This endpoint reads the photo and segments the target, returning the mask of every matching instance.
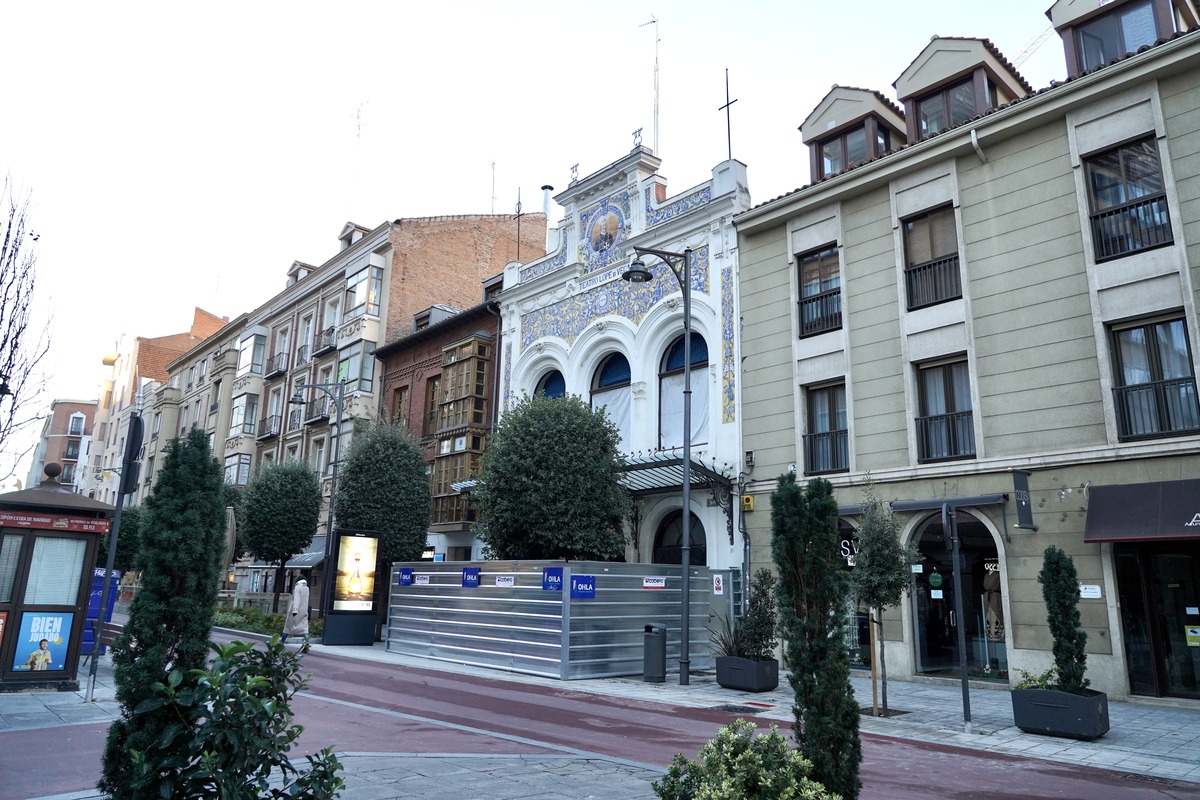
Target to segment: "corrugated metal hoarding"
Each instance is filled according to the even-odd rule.
[[[642,675],[646,624],[667,626],[667,664],[676,667],[680,653],[680,566],[593,562],[529,561],[431,562],[394,563],[391,572],[387,651],[565,679]],[[710,634],[712,576],[706,567],[690,568],[690,670],[712,669]]]

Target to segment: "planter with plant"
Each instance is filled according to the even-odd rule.
[[[732,623],[726,620],[720,632],[713,632],[711,640],[717,653],[716,663],[717,681],[724,688],[755,692],[770,691],[778,686],[779,665],[774,653],[777,642],[777,608],[775,594],[775,578],[768,568],[761,568],[753,575],[746,610],[741,619]]]
[[[1015,725],[1025,732],[1087,740],[1099,738],[1109,730],[1107,694],[1090,689],[1085,675],[1087,634],[1081,628],[1078,608],[1079,584],[1072,558],[1057,547],[1051,546],[1045,550],[1043,568],[1038,577],[1047,609],[1047,620],[1053,640],[1054,667],[1043,674],[1034,676],[1024,672],[1011,693]]]

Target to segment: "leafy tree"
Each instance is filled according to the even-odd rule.
[[[702,746],[695,763],[677,754],[663,779],[652,784],[655,794],[663,800],[777,800],[782,797],[794,800],[841,800],[828,792],[820,783],[810,779],[811,765],[798,751],[792,750],[773,724],[767,734],[754,735],[757,726],[747,721],[740,719],[719,729],[716,737]]]
[[[1087,655],[1085,649],[1087,634],[1080,626],[1080,617],[1078,609],[1079,583],[1073,559],[1063,551],[1052,545],[1044,551],[1043,568],[1038,576],[1047,610],[1047,620],[1053,640],[1052,651],[1055,659],[1058,688],[1066,692],[1084,694],[1090,682],[1085,676]]]
[[[617,475],[622,462],[618,451],[619,431],[601,410],[594,411],[575,396],[552,398],[539,395],[522,399],[502,420],[483,458],[480,484],[473,495],[479,506],[482,525],[480,536],[492,557],[502,559],[537,559],[614,560],[624,556],[626,541],[623,522],[632,504]]]
[[[878,627],[878,639],[882,642],[882,611],[887,608],[898,606],[911,585],[911,565],[919,559],[914,547],[902,545],[899,538],[899,526],[890,507],[878,497],[873,483],[869,481],[863,490],[864,499],[857,537],[858,549],[851,574],[854,588],[860,601],[872,610],[871,624]],[[880,645],[878,656],[879,673],[882,686],[882,707],[886,715],[888,707],[885,648]]]
[[[123,798],[159,797],[160,785],[134,791],[132,751],[146,751],[177,723],[175,716],[163,709],[142,713],[135,711],[141,702],[152,695],[154,684],[167,682],[171,670],[187,671],[204,667],[220,575],[225,519],[222,469],[210,451],[206,432],[194,428],[186,438],[171,441],[153,493],[146,499],[139,546],[133,566],[141,571],[142,588],[131,605],[128,622],[113,649],[114,677],[121,716],[109,727],[99,788],[111,796]]]
[[[163,714],[175,719],[175,724],[145,749],[132,751],[132,790],[140,795],[179,800],[290,798],[317,800],[336,797],[345,784],[338,775],[341,765],[329,748],[307,758],[310,769],[303,773],[288,760],[287,753],[304,728],[293,724],[289,700],[308,683],[308,677],[300,675],[299,655],[287,651],[274,636],[265,649],[256,649],[252,643],[240,642],[211,646],[217,655],[208,669],[172,670],[164,683],[155,683],[152,695],[139,705],[136,714]],[[267,785],[272,777],[283,778],[273,788]]]
[[[37,368],[49,350],[49,324],[39,335],[30,330],[36,280],[37,251],[36,246],[38,235],[29,229],[29,195],[18,192],[7,175],[0,191],[0,455],[10,466],[0,479],[6,479],[15,472],[16,465],[36,444],[35,440],[13,435],[41,421],[39,403],[45,383]]]
[[[319,481],[314,471],[307,463],[294,459],[262,464],[248,482],[243,494],[241,521],[238,526],[248,550],[256,557],[268,563],[277,563],[273,610],[278,611],[279,598],[285,581],[285,565],[290,558],[304,551],[311,542],[318,525],[322,500]]]
[[[114,564],[114,568],[124,572],[130,569],[135,560],[140,538],[140,530],[143,517],[143,506],[124,506],[122,510]],[[101,537],[97,564],[102,568],[107,564],[108,550],[110,537],[106,535]]]
[[[357,431],[342,457],[339,473],[335,507],[337,526],[344,528],[377,532],[381,536],[375,575],[386,575],[389,564],[394,561],[414,561],[422,557],[426,543],[431,510],[429,484],[420,447],[413,440],[405,427],[381,419]],[[380,623],[386,623],[388,580],[375,580],[376,606]]]
[[[839,554],[837,505],[829,482],[819,478],[809,482],[806,489],[796,484],[794,473],[782,476],[771,500],[772,554],[779,571],[777,587],[780,608],[781,632],[786,643],[785,654],[795,698],[793,731],[802,753],[813,765],[812,777],[847,800],[856,800],[861,787],[858,774],[862,748],[858,734],[859,710],[850,681],[849,657],[843,643],[847,604],[851,594],[850,577]]]

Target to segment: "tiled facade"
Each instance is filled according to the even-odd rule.
[[[693,478],[691,563],[726,569],[742,564],[741,538],[736,535],[736,487],[742,457],[738,443],[737,244],[731,221],[734,214],[750,207],[744,164],[727,160],[713,170],[711,180],[669,198],[657,156],[640,145],[629,154],[589,176],[576,180],[554,198],[565,210],[552,251],[543,259],[508,266],[500,301],[503,324],[500,375],[501,414],[524,394],[570,392],[605,410],[621,431],[629,473],[640,472],[626,560],[644,563],[680,563],[681,468],[656,467],[682,455],[682,354],[683,314],[681,285],[666,264],[651,256],[644,260],[655,279],[639,286],[621,279],[638,246],[680,254],[691,249]]]

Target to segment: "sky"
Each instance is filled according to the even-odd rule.
[[[372,228],[391,218],[505,212],[542,210],[542,185],[566,189],[574,164],[582,178],[628,153],[640,128],[642,144],[657,151],[672,196],[706,180],[729,153],[747,165],[752,202],[761,203],[809,183],[808,156],[797,128],[834,84],[879,90],[895,101],[892,84],[934,35],[990,38],[1036,89],[1066,76],[1061,42],[1053,33],[1029,55],[1022,52],[1047,29],[1049,0],[930,0],[917,4],[861,0],[852,9],[809,0],[718,2],[708,0],[467,2],[217,0],[203,4],[65,0],[6,4],[0,71],[9,77],[9,99],[0,112],[0,166],[31,199],[29,228],[37,233],[37,326],[51,326],[42,414],[53,399],[96,399],[108,371],[101,362],[123,336],[161,336],[188,330],[195,306],[231,319],[262,304],[284,288],[287,269],[296,260],[319,265],[337,253],[337,235],[348,220]],[[0,456],[0,476],[26,477],[30,457],[16,461],[8,446]],[[558,224],[562,210],[551,206],[550,226]],[[731,106],[726,124],[726,70]]]

